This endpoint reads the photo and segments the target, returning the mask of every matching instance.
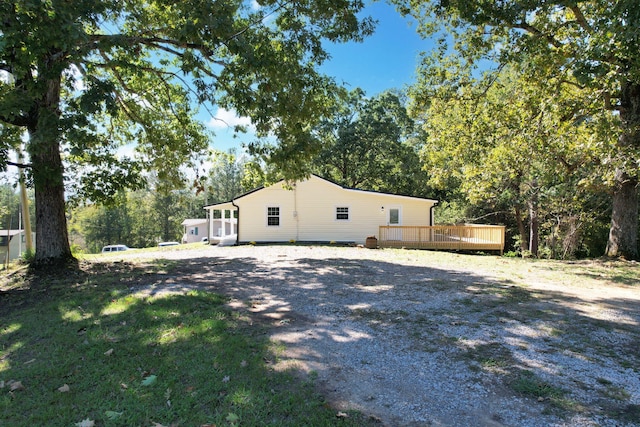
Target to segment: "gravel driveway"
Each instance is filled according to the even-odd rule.
[[[286,349],[277,368],[295,368],[312,377],[330,402],[341,409],[357,409],[390,426],[640,426],[640,288],[631,277],[626,284],[613,284],[584,267],[583,277],[561,271],[570,264],[529,262],[499,258],[414,251],[289,245],[281,246],[202,247],[196,250],[158,251],[157,257],[182,260],[167,273],[145,286],[144,293],[183,292],[196,288],[229,295],[230,306],[267,325],[271,339],[283,343]]]

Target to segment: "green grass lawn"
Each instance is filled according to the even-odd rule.
[[[274,370],[279,348],[265,338],[264,330],[225,306],[223,296],[202,292],[153,298],[132,295],[130,284],[131,272],[123,262],[122,267],[97,263],[76,273],[61,277],[30,277],[18,272],[12,278],[2,277],[5,282],[12,281],[8,292],[0,293],[0,425],[18,426],[283,426],[366,425],[374,421],[354,412],[345,417],[329,406],[317,392],[312,379],[297,377],[294,372]]]
[[[80,268],[62,275],[28,275],[25,268],[0,272],[0,426],[218,426],[364,426],[376,424],[376,420],[355,412],[341,414],[324,400],[312,376],[278,368],[282,348],[268,339],[264,325],[229,307],[223,296],[201,291],[180,295],[145,297],[133,292],[167,274],[180,274],[180,261],[157,259],[139,249],[140,255],[124,261],[116,255],[87,255]],[[583,315],[572,306],[578,303],[555,292],[546,296],[528,289],[530,280],[561,284],[576,291],[612,286],[635,289],[640,284],[637,263],[602,260],[567,262],[464,255],[441,252],[388,250],[369,253],[382,259],[448,271],[451,265],[460,265],[492,280],[467,283],[456,279],[429,282],[436,292],[467,291],[468,297],[459,299],[458,306],[475,308],[467,314],[477,317],[476,322],[495,323],[497,318],[519,319],[523,323],[535,321],[553,325],[546,344],[558,352],[568,347],[579,353],[583,347],[603,359],[636,369],[636,352],[595,346],[591,332],[607,328],[629,335],[631,344],[637,342],[637,324],[609,324]],[[506,379],[515,391],[527,397],[542,398],[566,409],[570,403],[565,390],[540,380],[533,372],[517,369]],[[510,350],[498,342],[465,349],[462,357],[491,372],[507,371],[515,363]],[[638,405],[628,404],[628,392],[603,378],[598,387],[618,403],[604,410],[617,420],[637,419]],[[373,322],[409,322],[406,311],[355,310],[354,314]],[[430,348],[457,347],[459,336],[434,335],[431,342],[420,334],[420,343]],[[612,309],[633,310],[635,301],[608,301]],[[416,327],[450,315],[447,311],[420,318]],[[192,246],[184,245],[163,250],[181,250]]]

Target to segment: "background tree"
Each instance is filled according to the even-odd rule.
[[[184,229],[181,224],[185,219],[204,217],[204,197],[195,195],[193,191],[177,190],[167,193],[161,193],[154,189],[123,191],[108,205],[90,204],[74,207],[69,226],[72,240],[75,244],[92,253],[100,252],[103,246],[113,244],[125,244],[130,247],[139,248],[156,246],[160,241],[181,241]]]
[[[414,16],[421,24],[421,31],[426,35],[434,35],[443,27],[447,32],[436,55],[424,58],[420,70],[420,81],[414,92],[416,98],[426,102],[432,94],[432,90],[422,90],[428,85],[454,93],[467,77],[456,77],[456,61],[445,59],[448,39],[454,41],[459,60],[457,64],[467,68],[499,64],[521,64],[520,70],[531,80],[544,81],[552,78],[583,91],[582,100],[576,103],[573,113],[575,119],[585,115],[607,124],[615,123],[613,135],[604,124],[599,127],[601,141],[598,157],[610,166],[603,178],[609,184],[612,195],[611,224],[607,247],[607,255],[638,258],[638,200],[637,195],[640,142],[640,52],[637,47],[640,22],[640,11],[635,0],[621,0],[614,3],[605,0],[575,1],[485,1],[451,0],[446,2],[426,0],[412,1],[394,0],[402,12]],[[487,74],[485,82],[490,83],[493,77]]]
[[[315,159],[313,169],[320,175],[347,187],[418,196],[433,197],[427,185],[427,174],[421,167],[418,153],[423,141],[420,127],[409,117],[401,96],[391,92],[385,92],[369,99],[360,88],[347,93],[342,103],[335,106],[331,114],[318,125],[315,130],[316,138],[321,141],[322,147]]]
[[[9,228],[15,230],[19,228],[20,214],[20,199],[19,195],[16,191],[15,187],[9,184],[0,184],[0,229],[7,229]]]
[[[575,120],[573,110],[576,101],[582,93],[557,81],[536,82],[528,80],[515,68],[502,68],[489,87],[469,74],[465,82],[449,97],[432,99],[424,114],[427,139],[423,152],[424,166],[431,171],[433,183],[443,188],[458,188],[475,215],[485,216],[494,212],[508,224],[514,224],[521,253],[530,252],[537,256],[541,237],[555,233],[555,238],[563,239],[571,228],[573,243],[563,251],[564,256],[575,255],[581,240],[575,232],[588,217],[579,213],[594,210],[598,205],[589,205],[605,188],[592,185],[603,169],[594,153],[597,149],[596,123],[588,118]],[[556,252],[556,242],[546,241],[546,250]]]
[[[243,183],[246,160],[244,157],[238,157],[236,149],[231,149],[227,152],[215,151],[212,152],[212,164],[208,178],[207,195],[208,203],[216,203],[229,201],[252,188],[244,188]]]
[[[283,152],[305,144],[309,122],[330,103],[333,84],[315,70],[327,57],[322,40],[337,42],[360,38],[371,32],[372,21],[356,17],[364,5],[358,0],[241,1],[185,0],[171,2],[156,0],[48,0],[0,2],[0,120],[3,134],[21,129],[28,133],[27,151],[35,190],[37,247],[34,264],[65,263],[73,258],[69,248],[65,210],[65,178],[74,178],[80,195],[90,196],[94,202],[103,196],[113,196],[125,187],[142,188],[141,169],[155,168],[163,185],[182,180],[178,166],[194,161],[207,147],[209,141],[202,125],[195,120],[194,104],[217,105],[250,117],[259,134],[274,133]],[[137,158],[116,157],[116,148],[127,143],[137,144]],[[65,175],[65,165],[72,174]]]
[[[123,191],[114,202],[106,207],[93,204],[80,208],[75,209],[70,221],[70,235],[75,245],[81,246],[85,245],[89,252],[99,252],[103,246],[113,244],[126,244],[132,247],[131,237],[133,224],[126,200],[126,194]]]

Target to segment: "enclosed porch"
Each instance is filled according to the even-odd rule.
[[[238,226],[238,209],[230,203],[228,202],[206,207],[209,217],[209,227],[208,236],[210,244],[235,244],[237,238]]]

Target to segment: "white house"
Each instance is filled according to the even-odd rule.
[[[214,218],[214,211],[220,211],[215,216],[221,218],[223,223],[231,223],[232,227],[217,227],[211,221],[209,229],[210,240],[217,235],[222,240],[234,239],[235,243],[304,241],[323,242],[344,242],[365,243],[367,237],[377,235],[381,225],[399,225],[416,226],[433,225],[433,215],[432,208],[439,202],[435,200],[346,188],[312,174],[308,179],[288,185],[284,182],[279,182],[270,186],[257,189],[239,196],[228,202],[205,206],[210,218]]]
[[[181,224],[184,228],[184,232],[182,240],[182,243],[189,243],[202,241],[202,237],[208,237],[207,231],[208,233],[207,227],[208,223],[207,219],[186,219]]]
[[[24,230],[0,230],[0,263],[4,263],[7,260],[7,247],[9,251],[9,261],[17,259],[26,251],[26,234]],[[32,242],[35,247],[35,233],[32,233]]]

